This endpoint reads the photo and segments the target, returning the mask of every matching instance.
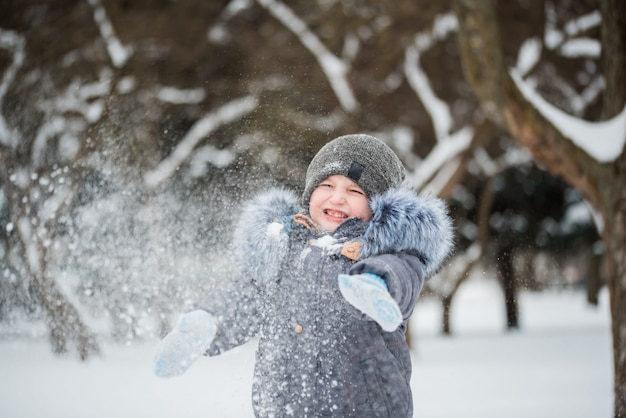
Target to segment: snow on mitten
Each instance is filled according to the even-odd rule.
[[[153,360],[153,369],[155,374],[159,377],[171,377],[183,374],[197,358],[204,354],[211,344],[217,332],[217,326],[212,316],[204,310],[195,310],[181,316],[178,322],[172,331],[157,345],[155,354]]]
[[[379,324],[384,331],[391,332],[395,330],[402,322],[402,314],[398,305],[388,292],[386,284],[382,278],[376,275],[368,273],[362,273],[364,274],[352,275],[341,274],[338,276],[339,288],[344,298],[352,305],[360,311],[367,315]]]

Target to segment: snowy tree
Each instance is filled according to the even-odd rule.
[[[466,73],[486,113],[490,118],[508,129],[521,144],[532,152],[533,156],[549,170],[563,177],[578,188],[597,211],[604,243],[612,312],[615,378],[615,417],[626,417],[626,389],[622,383],[626,380],[626,311],[622,308],[626,302],[625,276],[626,237],[624,197],[626,193],[626,174],[624,170],[626,159],[626,95],[624,65],[626,54],[626,27],[624,23],[626,12],[623,1],[602,1],[603,34],[602,38],[607,94],[605,98],[604,113],[605,121],[594,123],[570,116],[545,100],[531,88],[517,69],[508,69],[503,56],[500,30],[493,3],[488,1],[458,0],[455,5],[460,24],[460,41]],[[574,28],[585,25],[585,20],[580,20]]]
[[[80,159],[80,149],[77,136],[91,118],[96,117],[100,110],[99,103],[85,103],[92,98],[93,84],[86,83],[79,88],[76,84],[57,97],[40,97],[40,103],[48,101],[55,102],[52,106],[41,105],[46,122],[39,125],[33,135],[26,135],[6,121],[4,114],[0,118],[0,140],[3,150],[0,162],[3,167],[0,176],[3,191],[11,216],[4,229],[9,233],[14,231],[17,236],[15,240],[23,255],[24,274],[29,276],[35,297],[43,309],[50,332],[54,352],[66,352],[69,342],[74,342],[82,359],[99,349],[94,335],[84,322],[69,296],[56,282],[50,263],[51,256],[58,248],[54,237],[62,227],[67,210],[75,196],[79,184],[76,171],[70,164]],[[25,59],[25,41],[18,33],[2,30],[0,34],[2,45],[9,52],[10,62],[0,85],[0,103],[7,107],[7,91]],[[73,110],[79,115],[65,116]],[[49,142],[55,142],[55,147],[50,147]]]

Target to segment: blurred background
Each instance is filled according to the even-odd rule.
[[[156,339],[169,330],[178,313],[189,308],[203,293],[227,279],[231,268],[226,258],[232,223],[239,213],[239,203],[257,191],[278,185],[301,191],[308,161],[323,144],[341,134],[364,132],[381,138],[396,151],[407,168],[409,181],[420,192],[437,194],[448,201],[456,232],[456,251],[443,270],[429,282],[422,297],[440,305],[437,328],[443,334],[455,334],[450,312],[457,291],[471,275],[494,277],[500,283],[505,329],[519,329],[519,293],[574,288],[585,303],[595,306],[606,276],[601,262],[604,250],[593,209],[577,189],[548,171],[499,124],[489,118],[464,72],[460,25],[451,2],[354,0],[227,0],[223,1],[161,0],[0,0],[0,338],[7,340],[46,335],[54,353],[75,353],[83,360],[100,351],[101,341],[129,343]],[[581,121],[603,120],[606,80],[603,74],[600,3],[596,0],[495,1],[503,61],[546,102]]]

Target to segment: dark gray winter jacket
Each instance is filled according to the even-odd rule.
[[[253,405],[256,417],[412,417],[412,408],[410,355],[404,334],[406,321],[411,314],[425,279],[436,271],[447,256],[452,246],[452,228],[444,206],[440,199],[418,196],[409,188],[397,188],[374,197],[370,202],[373,213],[372,221],[365,222],[355,218],[346,220],[332,233],[319,233],[301,213],[296,195],[284,190],[272,190],[254,199],[245,209],[235,235],[235,248],[242,271],[239,279],[232,282],[222,291],[211,294],[198,306],[212,314],[218,321],[218,334],[208,354],[216,355],[259,335],[253,387]],[[383,278],[406,320],[395,332],[384,332],[377,324],[351,306],[340,294],[336,277],[342,273],[356,274],[364,272],[374,273]]]

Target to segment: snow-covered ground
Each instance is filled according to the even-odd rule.
[[[504,332],[504,316],[500,289],[495,282],[472,280],[461,288],[452,313],[455,336],[447,338],[439,335],[439,306],[434,300],[419,301],[412,325],[414,339],[413,382],[416,417],[433,418],[454,417],[507,418],[612,417],[612,374],[608,298],[603,292],[599,308],[588,307],[583,291],[545,292],[541,294],[523,293],[520,300],[522,329],[515,332]],[[150,366],[153,343],[126,347],[104,344],[102,356],[83,364],[72,358],[52,357],[45,341],[18,341],[0,342],[0,416],[8,418],[82,418],[203,417],[232,418],[252,416],[249,398],[255,346],[253,342],[216,358],[203,358],[183,377],[163,380],[152,376]]]

